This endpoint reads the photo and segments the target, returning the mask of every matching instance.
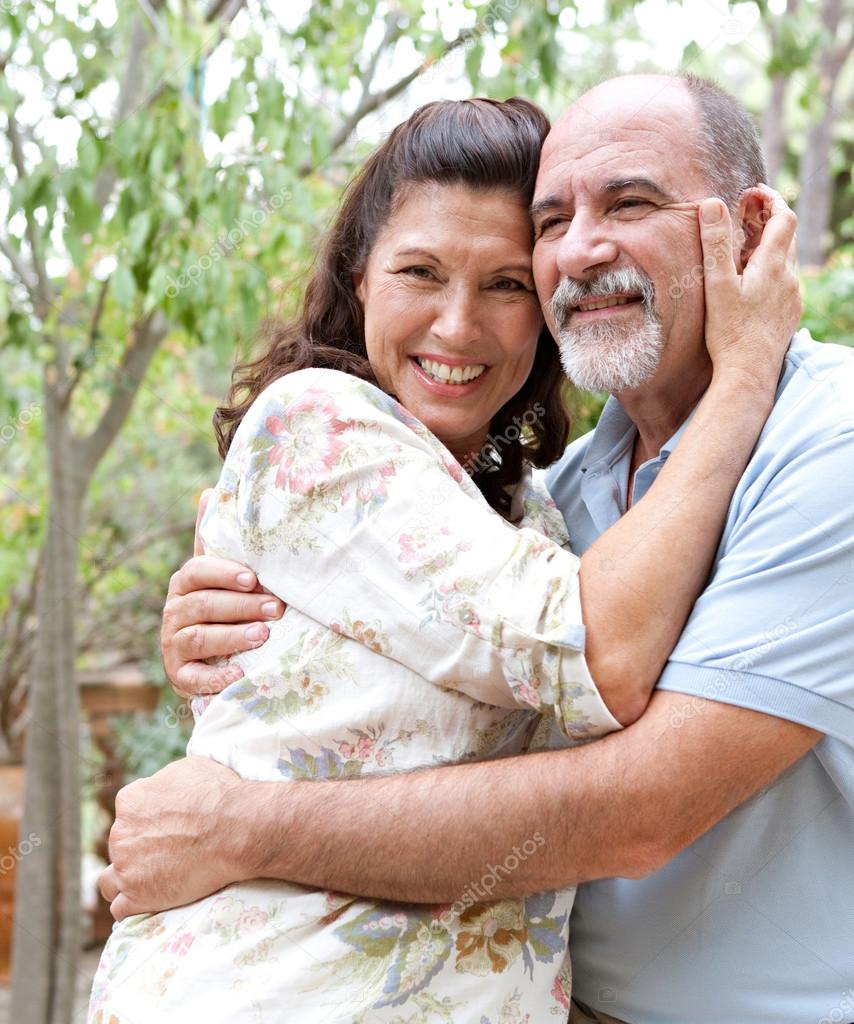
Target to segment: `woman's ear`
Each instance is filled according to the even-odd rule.
[[[770,216],[770,210],[766,208],[766,199],[762,192],[751,188],[742,195],[734,221],[735,243],[734,247],[738,273],[742,272],[759,243],[765,226]]]
[[[354,271],[352,274],[352,280],[354,287],[356,296],[361,304],[364,305],[364,276],[362,272]]]

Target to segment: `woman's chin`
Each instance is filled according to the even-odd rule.
[[[477,441],[471,439],[485,439],[489,429],[491,418],[484,421],[479,417],[463,418],[458,416],[444,415],[434,407],[429,407],[421,403],[414,408],[403,403],[405,407],[413,415],[450,450],[455,453],[462,448],[467,451],[481,446],[483,440]]]

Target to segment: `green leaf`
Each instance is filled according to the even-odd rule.
[[[130,253],[134,256],[141,256],[145,251],[152,224],[151,213],[147,210],[143,210],[133,216],[128,227],[127,242]]]
[[[123,263],[119,263],[111,277],[111,288],[118,304],[124,309],[128,309],[132,306],[136,293],[136,283],[133,275],[129,267]]]
[[[164,189],[161,192],[161,202],[164,212],[169,216],[176,219],[180,218],[184,212],[184,206],[179,196],[178,196],[170,190]]]

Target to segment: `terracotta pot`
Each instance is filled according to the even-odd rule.
[[[14,855],[18,846],[20,824],[23,810],[24,770],[21,765],[0,765],[0,983],[5,984],[9,979],[18,856]]]

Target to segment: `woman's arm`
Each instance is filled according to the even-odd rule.
[[[591,679],[584,659],[577,557],[535,530],[513,528],[491,509],[458,464],[429,431],[389,397],[370,384],[331,370],[304,370],[278,379],[257,399],[241,425],[199,533],[211,554],[244,557],[264,587],[302,614],[408,668],[434,684],[499,707],[553,708],[566,735],[589,738],[619,728],[619,722]]]
[[[713,364],[713,379],[685,431],[648,494],[590,547],[581,560],[581,594],[588,666],[605,698],[621,709],[623,724],[636,720],[643,711],[663,667],[708,576],[733,494],[773,404],[782,361],[802,311],[794,259],[795,216],[776,194],[764,189],[769,216],[760,242],[740,276],[735,270],[730,217],[720,200],[706,200],[702,208],[719,206],[722,218],[714,223],[699,220],[705,265],[706,341]]]

